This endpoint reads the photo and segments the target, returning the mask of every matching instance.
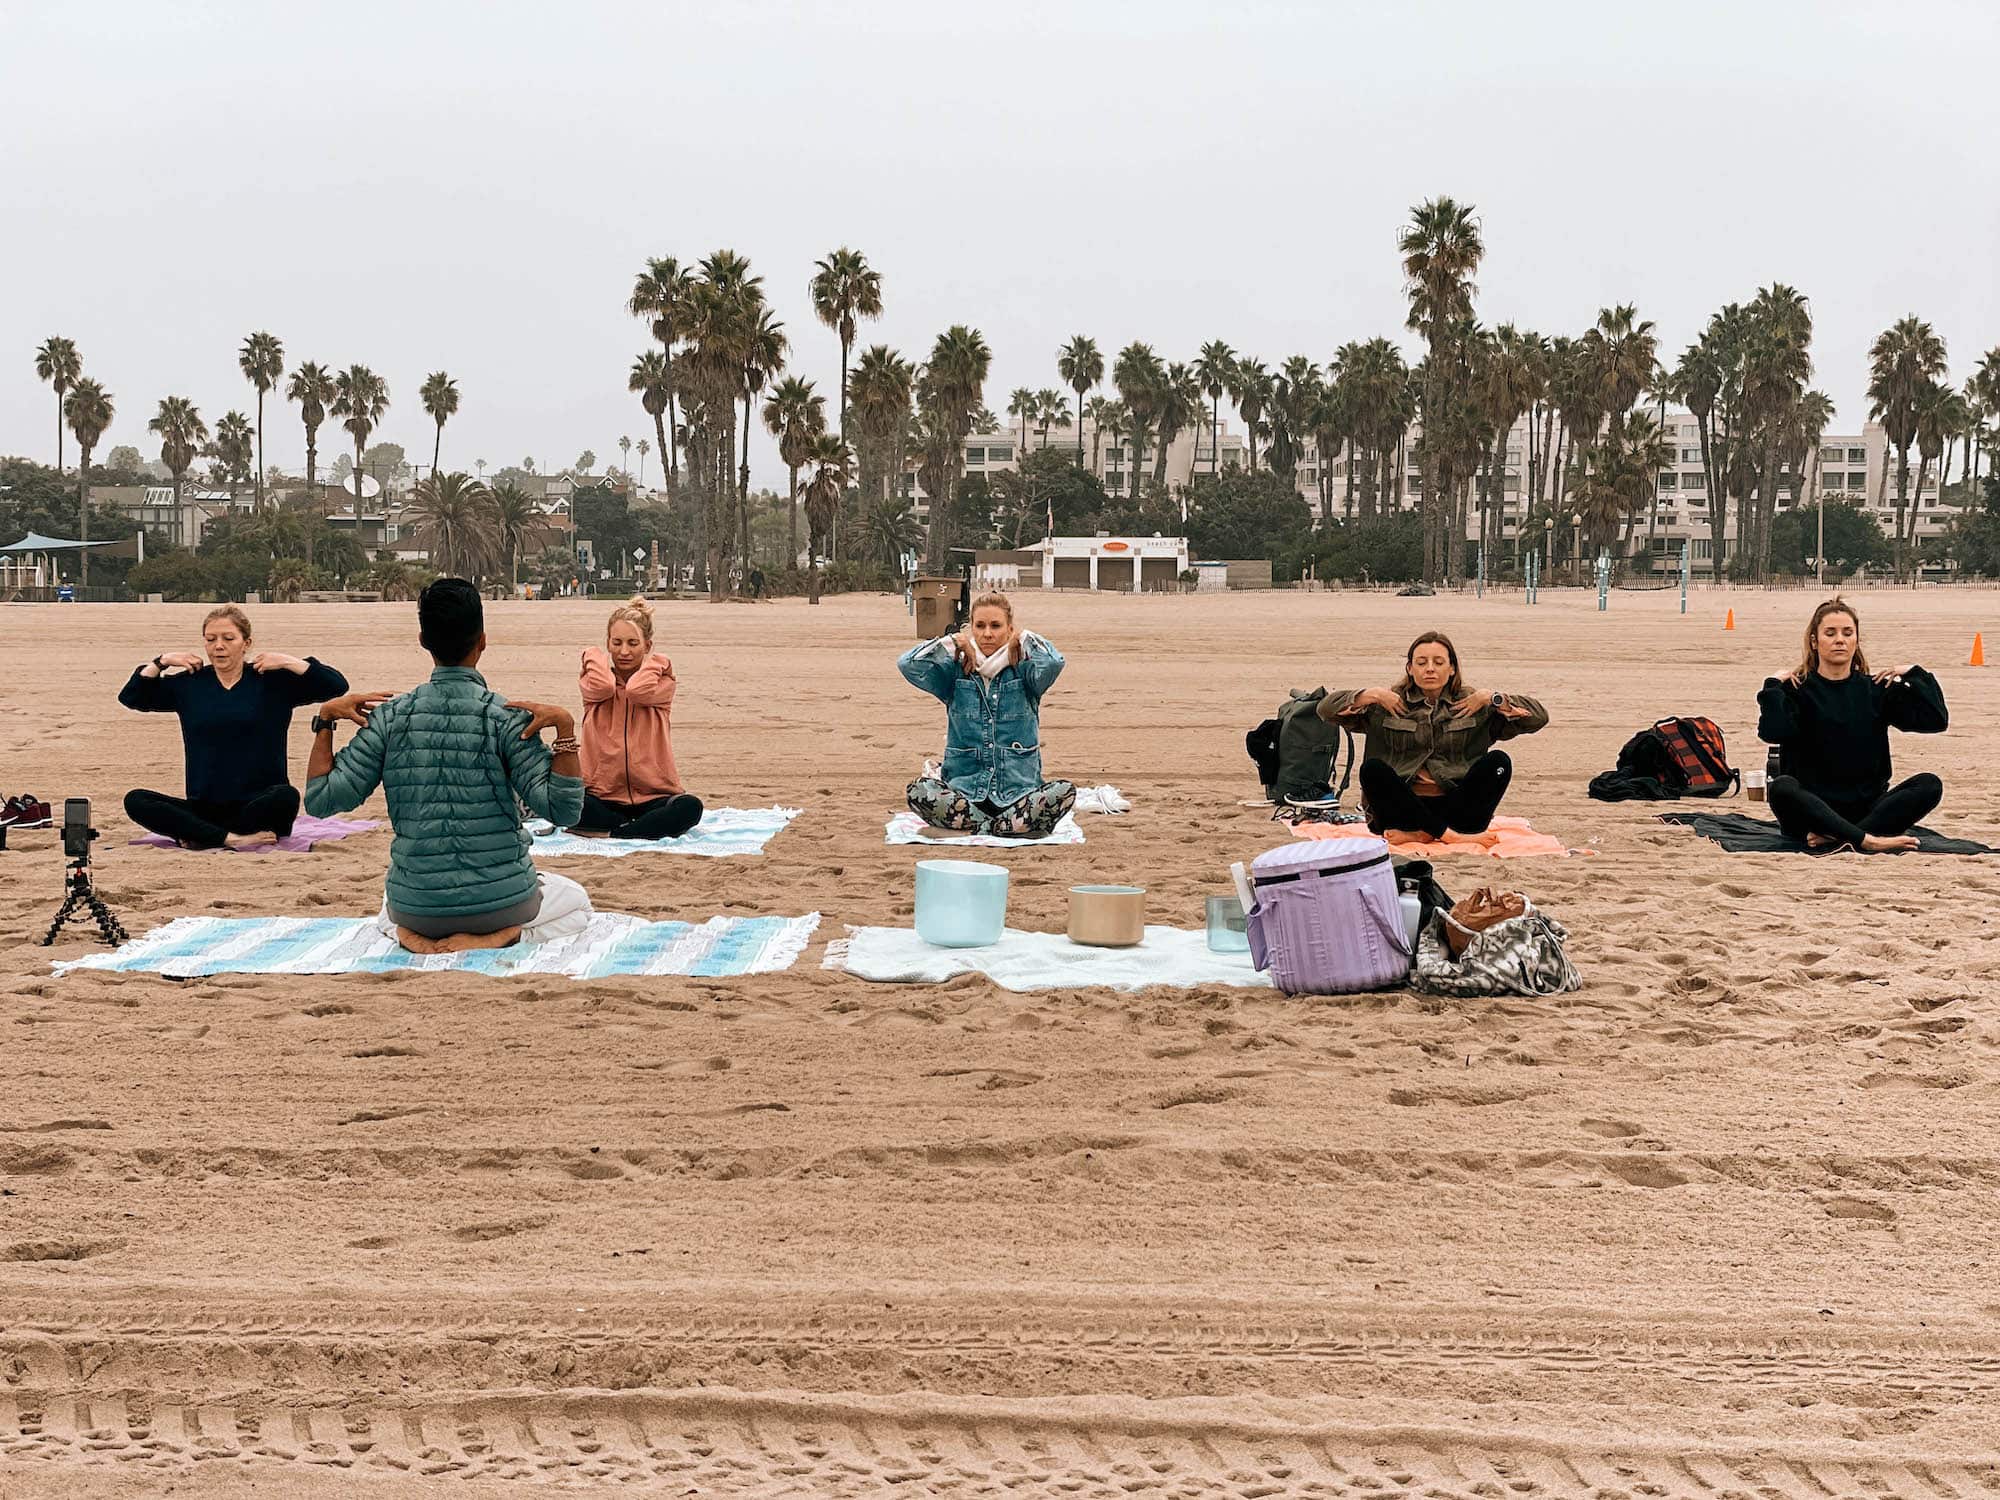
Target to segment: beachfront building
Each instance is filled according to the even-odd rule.
[[[1018,470],[1024,456],[1049,447],[1074,456],[1078,448],[1077,427],[1060,428],[1018,423],[995,431],[969,435],[963,442],[964,473],[969,477]],[[1130,495],[1134,463],[1138,465],[1142,483],[1150,482],[1157,466],[1158,446],[1148,442],[1140,453],[1130,436],[1097,435],[1095,423],[1086,416],[1082,432],[1083,464],[1097,475],[1111,496]],[[1209,473],[1213,464],[1247,466],[1245,440],[1226,421],[1220,424],[1219,443],[1212,443],[1206,418],[1198,430],[1183,430],[1167,447],[1166,481],[1170,489],[1185,487],[1195,475]],[[911,454],[905,470],[903,492],[920,518],[928,514],[928,497],[916,477],[921,455]]]
[[[138,523],[160,545],[193,549],[199,546],[208,524],[221,516],[253,514],[255,504],[254,493],[246,491],[233,498],[228,492],[184,484],[178,500],[171,485],[95,486],[91,492],[92,507],[109,510]]]
[[[1124,592],[1173,590],[1190,566],[1188,539],[1182,537],[1093,536],[1048,538],[1040,548],[1042,587]]]

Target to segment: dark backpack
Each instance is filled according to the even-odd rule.
[[[1719,726],[1705,717],[1675,717],[1661,720],[1630,738],[1621,750],[1616,769],[1594,777],[1588,791],[1596,800],[1676,800],[1682,797],[1720,797],[1740,788],[1740,773],[1728,765],[1725,741]]]
[[[1350,730],[1319,718],[1317,710],[1326,693],[1324,687],[1307,692],[1295,689],[1274,716],[1246,733],[1246,749],[1258,768],[1259,778],[1267,796],[1279,806],[1337,803],[1350,785],[1356,757],[1354,736]],[[1344,767],[1339,763],[1343,742],[1346,750]]]

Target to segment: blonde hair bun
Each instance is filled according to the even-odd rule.
[[[654,636],[653,611],[647,600],[641,595],[635,595],[630,601],[613,609],[607,623],[607,634],[610,627],[622,622],[637,625],[648,647],[652,644]]]

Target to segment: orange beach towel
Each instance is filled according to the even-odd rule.
[[[1393,831],[1385,835],[1392,849],[1429,856],[1448,854],[1477,854],[1506,859],[1546,855],[1594,854],[1590,849],[1570,849],[1556,838],[1535,831],[1525,818],[1495,817],[1486,831],[1475,835],[1448,831],[1440,841],[1421,834]],[[1353,825],[1301,822],[1292,826],[1295,837],[1306,839],[1351,837],[1359,830]]]

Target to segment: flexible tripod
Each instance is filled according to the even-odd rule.
[[[126,931],[107,905],[95,892],[87,854],[70,864],[66,878],[66,896],[41,945],[50,947],[65,924],[80,916],[80,909],[86,908],[96,923],[99,935],[105,943],[116,946],[129,940]]]

